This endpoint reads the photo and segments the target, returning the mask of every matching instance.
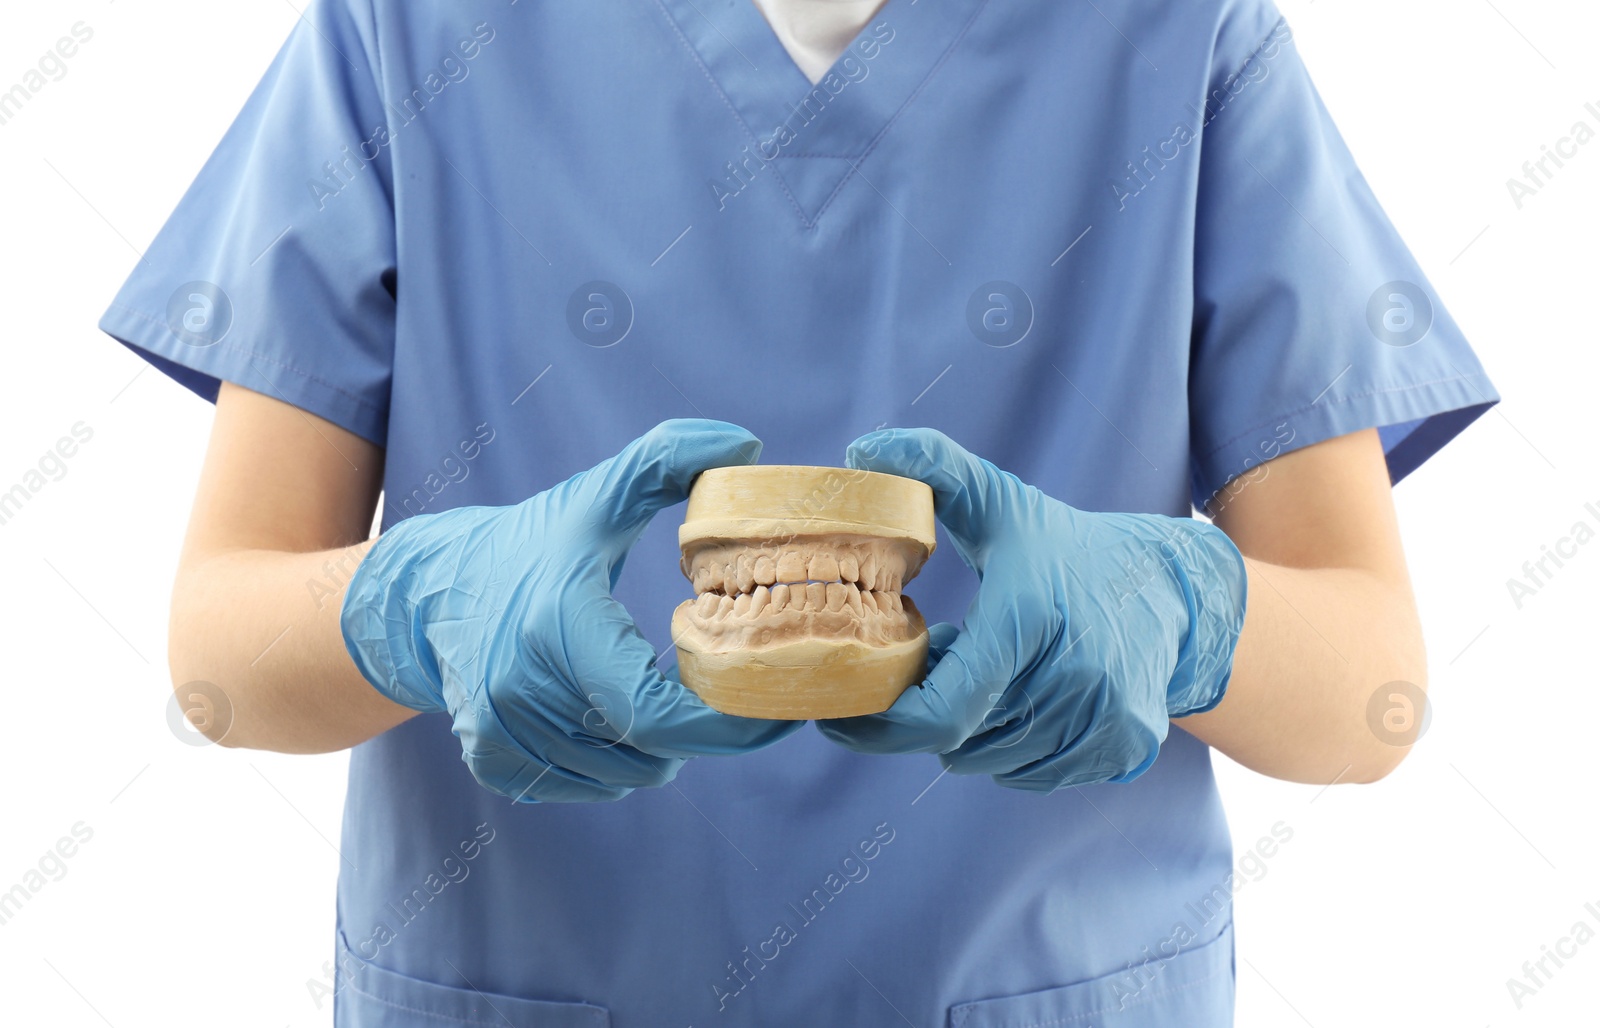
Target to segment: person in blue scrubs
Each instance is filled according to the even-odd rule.
[[[1234,853],[1209,761],[1212,745],[1265,774],[1320,785],[1382,778],[1412,741],[1372,704],[1423,690],[1425,664],[1388,490],[1499,399],[1467,344],[1352,162],[1270,0],[1108,0],[1097,5],[887,0],[813,82],[755,3],[315,0],[99,324],[218,410],[174,599],[172,670],[181,695],[210,689],[226,698],[223,744],[304,752],[351,747],[332,976],[306,988],[340,1025],[615,1025],[1212,1026],[1232,1023]],[[753,460],[882,469],[927,480],[937,495],[941,546],[910,590],[936,632],[929,677],[882,716],[816,725],[736,719],[709,711],[673,679],[670,612],[685,597],[672,510],[700,469]],[[1246,847],[1293,829],[1244,825]]]

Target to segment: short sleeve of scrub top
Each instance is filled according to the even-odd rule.
[[[1196,208],[1194,336],[1189,391],[1192,444],[1192,500],[1198,508],[1223,506],[1244,482],[1215,497],[1226,484],[1281,453],[1363,428],[1378,427],[1393,483],[1408,474],[1500,399],[1469,346],[1361,174],[1300,59],[1288,24],[1270,3],[1242,5],[1220,27],[1210,91],[1204,99]]]
[[[384,115],[377,91],[373,32],[340,0],[310,5],[224,137],[100,320],[100,327],[206,400],[214,400],[223,379],[305,409],[381,446],[385,440],[395,319],[395,228]],[[321,155],[334,177],[307,181],[308,155]],[[378,180],[361,188],[331,188],[361,176]]]

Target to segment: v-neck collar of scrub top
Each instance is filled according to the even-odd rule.
[[[879,141],[943,63],[989,0],[941,0],[919,4],[912,0],[886,0],[815,86],[792,59],[761,11],[749,0],[721,0],[717,4],[684,0],[657,0],[706,74],[708,81],[748,138],[748,153],[775,174],[797,209],[803,228],[813,228],[834,195],[854,177]],[[887,23],[894,33],[871,60],[865,58],[856,45],[875,38],[875,27]],[[789,125],[795,137],[788,145],[760,148],[782,125]],[[835,94],[826,87],[831,75],[846,84]],[[844,74],[852,57],[867,73]],[[808,96],[819,91],[825,102],[805,108]]]

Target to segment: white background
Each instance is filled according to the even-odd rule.
[[[1294,836],[1237,895],[1239,1025],[1571,1025],[1593,1022],[1600,1005],[1600,940],[1589,944],[1518,1010],[1505,983],[1583,920],[1600,929],[1594,758],[1600,543],[1587,546],[1518,610],[1505,583],[1600,503],[1597,437],[1600,139],[1588,145],[1519,211],[1505,183],[1581,118],[1598,128],[1600,11],[1576,0],[1283,0],[1304,57],[1372,185],[1507,399],[1395,491],[1430,648],[1434,723],[1409,760],[1382,784],[1319,789],[1266,780],[1217,758],[1232,827],[1242,849],[1283,820]],[[329,956],[345,756],[293,757],[184,745],[166,727],[165,606],[211,410],[95,330],[95,321],[244,101],[297,16],[287,2],[48,0],[9,7],[0,19],[0,89],[16,81],[79,19],[95,36],[0,134],[0,313],[6,356],[0,382],[0,491],[12,485],[77,421],[91,425],[94,437],[0,534],[7,721],[0,753],[0,892],[11,887],[77,821],[94,836],[0,933],[0,1020],[7,1024],[327,1025],[305,989]]]

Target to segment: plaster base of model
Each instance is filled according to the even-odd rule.
[[[924,676],[928,641],[924,619],[900,588],[919,571],[934,547],[932,492],[925,484],[900,477],[840,468],[756,466],[707,470],[694,485],[680,538],[683,570],[698,594],[676,608],[672,623],[681,680],[717,711],[741,716],[801,720],[858,716],[887,710],[903,690]]]
[[[883,645],[869,645],[855,641],[812,636],[785,643],[721,651],[695,651],[687,614],[694,601],[686,601],[674,615],[672,629],[678,642],[679,677],[713,708],[725,714],[776,719],[803,720],[859,716],[886,711],[907,687],[922,681],[929,643],[924,621],[909,598],[902,601],[908,621],[905,640]]]

